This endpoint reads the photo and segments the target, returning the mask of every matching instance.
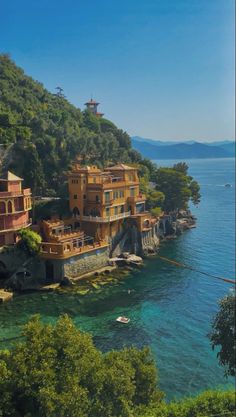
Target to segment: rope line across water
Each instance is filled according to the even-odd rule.
[[[203,275],[219,280],[235,285],[236,285],[236,281],[232,279],[224,277],[217,276],[203,271],[201,271],[195,268],[190,266],[176,261],[159,255],[158,253],[157,256],[157,257],[164,261],[172,264],[178,267],[195,271]]]

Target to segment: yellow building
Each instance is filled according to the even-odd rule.
[[[119,230],[121,222],[123,219],[140,214],[145,212],[145,205],[146,197],[140,192],[138,174],[136,168],[122,164],[117,165],[107,168],[103,171],[94,166],[89,166],[83,167],[75,164],[71,172],[68,173],[69,199],[71,213],[72,211],[75,226],[81,227],[87,233],[98,239],[103,239],[107,237],[112,236]]]
[[[120,164],[101,170],[94,166],[82,167],[76,163],[68,174],[69,201],[71,216],[62,220],[54,219],[42,222],[41,229],[43,240],[41,247],[41,256],[45,261],[45,274],[46,278],[69,276],[79,276],[84,273],[107,265],[108,258],[126,234],[128,244],[127,250],[140,253],[145,246],[155,245],[154,239],[156,220],[149,212],[145,211],[146,197],[140,192],[137,168]]]

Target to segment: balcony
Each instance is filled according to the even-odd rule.
[[[0,191],[0,198],[11,197],[16,197],[23,196],[23,190],[21,191],[13,191],[15,192],[11,191],[13,192],[4,191]]]
[[[98,249],[107,247],[108,245],[107,241],[104,240],[99,242],[94,242],[89,244],[85,242],[86,243],[79,246],[76,241],[71,240],[71,241],[63,243],[46,242],[42,242],[41,245],[40,254],[42,258],[51,259],[64,259],[69,258],[73,256],[91,252]]]
[[[141,194],[137,196],[131,196],[127,198],[129,199],[127,199],[129,204],[132,204],[144,202],[146,201],[146,196],[145,194]]]
[[[110,189],[114,190],[113,189],[125,187],[130,186],[137,186],[139,185],[139,181],[126,181],[122,179],[121,179],[117,181],[107,180],[103,180],[102,182],[96,183],[89,182],[88,185],[88,189],[104,190],[112,188]]]
[[[0,198],[12,197],[27,196],[31,196],[31,189],[29,188],[25,189],[23,189],[19,191],[0,191]]]
[[[99,201],[93,200],[88,200],[90,199],[86,200],[86,203],[90,205],[108,206],[112,205],[114,203],[114,199],[109,199],[108,201],[102,202],[100,199]]]
[[[99,223],[108,223],[125,218],[132,216],[130,211],[128,212],[120,213],[116,215],[104,217],[83,216],[82,219],[84,221]]]

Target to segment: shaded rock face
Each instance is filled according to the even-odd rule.
[[[110,257],[120,257],[121,254],[129,253],[140,256],[144,256],[150,254],[156,253],[158,249],[160,237],[160,232],[158,224],[154,225],[147,231],[140,232],[137,227],[135,223],[126,226],[119,238],[115,237],[112,242],[112,244],[110,247]],[[116,242],[116,244],[113,243]]]
[[[26,291],[38,289],[42,285],[46,284],[43,261],[38,257],[33,257],[22,263],[22,266],[16,269],[16,271],[6,280],[4,284],[5,288],[9,288],[15,291]]]
[[[9,278],[17,269],[21,267],[23,263],[28,259],[27,255],[23,251],[19,249],[15,246],[8,246],[0,248],[0,279],[4,280],[5,279]]]

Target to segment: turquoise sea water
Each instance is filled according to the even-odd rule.
[[[217,300],[229,293],[231,286],[223,282],[202,276],[195,272],[176,268],[153,257],[145,261],[143,269],[132,271],[126,278],[115,284],[110,285],[81,297],[72,293],[34,293],[15,296],[13,301],[0,306],[0,339],[13,337],[19,334],[21,325],[27,321],[30,315],[39,312],[45,321],[54,322],[60,313],[69,313],[78,327],[91,333],[97,346],[104,351],[130,345],[138,346],[149,345],[156,359],[159,371],[160,385],[169,399],[195,393],[208,388],[225,388],[227,384],[223,370],[218,364],[215,352],[212,352],[207,335],[210,329],[210,322],[217,309]],[[235,276],[234,265],[234,159],[219,159],[215,160],[189,160],[190,173],[198,180],[201,186],[202,200],[198,208],[192,208],[198,219],[197,228],[189,231],[173,241],[163,244],[160,250],[161,255],[172,258],[201,270],[232,278]],[[131,320],[127,326],[114,322],[118,315],[128,316]],[[160,161],[160,165],[172,165],[174,161]],[[225,188],[224,183],[231,183],[233,188]],[[234,380],[230,379],[228,383],[232,384]],[[0,347],[7,344],[2,342]]]

